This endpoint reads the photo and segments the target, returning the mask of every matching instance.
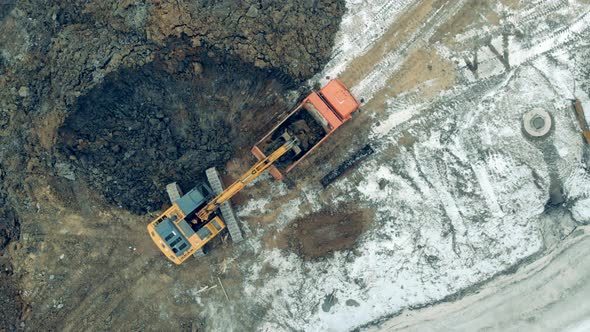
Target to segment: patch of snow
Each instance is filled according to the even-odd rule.
[[[565,181],[564,185],[564,189],[567,196],[571,198],[577,198],[590,197],[590,175],[583,168],[579,167],[572,171]]]
[[[404,102],[400,103],[395,103],[389,107],[388,117],[382,121],[377,125],[373,127],[370,137],[371,140],[379,139],[391,132],[395,128],[399,126],[399,125],[408,121],[418,114],[425,105],[421,104],[415,104],[411,105],[407,103]]]
[[[376,41],[386,32],[388,28],[402,12],[412,4],[413,0],[346,0],[346,6],[347,10],[342,19],[339,31],[335,37],[335,44],[330,61],[326,65],[323,71],[310,80],[310,86],[314,82],[318,81],[323,85],[327,83],[326,77],[334,78],[344,71],[352,60],[367,52]]]
[[[587,198],[583,199],[582,199],[575,202],[571,209],[573,218],[577,221],[583,223],[590,223],[590,197]]]
[[[569,25],[566,29],[557,31],[553,34],[534,42],[533,47],[523,47],[523,45],[514,43],[511,47],[510,56],[510,63],[514,66],[518,66],[535,58],[540,55],[551,51],[575,38],[579,38],[579,34],[590,26],[590,12],[586,12],[578,16],[578,17],[573,24]]]
[[[587,319],[580,322],[573,324],[569,326],[564,329],[564,332],[585,332],[590,331],[590,319]]]
[[[291,200],[286,204],[282,206],[282,209],[279,214],[276,218],[274,225],[275,225],[277,230],[280,231],[289,224],[289,222],[300,216],[300,207],[302,203],[302,198],[297,198]]]
[[[270,199],[266,198],[260,199],[252,199],[247,202],[245,206],[241,207],[237,210],[237,215],[240,217],[245,217],[260,213],[266,213],[266,206],[270,203]]]

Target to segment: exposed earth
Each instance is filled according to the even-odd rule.
[[[253,122],[252,110],[259,110],[271,119],[281,110],[287,107],[284,86],[272,78],[264,71],[241,65],[207,63],[198,57],[185,60],[184,68],[174,69],[169,73],[165,63],[156,61],[134,70],[125,69],[109,74],[102,83],[77,100],[76,108],[66,118],[59,130],[58,149],[62,152],[56,165],[63,174],[70,168],[73,174],[78,173],[95,186],[108,202],[138,213],[159,210],[164,204],[162,192],[168,182],[178,181],[182,187],[187,188],[197,180],[203,180],[205,169],[214,165],[224,165],[240,147],[251,145],[257,138],[252,128],[262,129],[267,121]]]
[[[366,211],[356,211],[348,213],[343,213],[336,211],[322,211],[306,216],[294,221],[281,233],[282,241],[286,242],[287,248],[307,260],[324,257],[336,251],[340,251],[354,248],[356,244],[356,240],[362,235],[367,225],[371,219],[370,212]]]
[[[232,1],[214,2],[96,2],[8,1],[1,4],[0,77],[0,118],[2,146],[0,154],[1,199],[0,252],[3,256],[3,312],[1,326],[7,329],[62,329],[75,326],[90,329],[114,327],[126,329],[159,328],[148,320],[136,318],[121,324],[88,317],[70,318],[75,307],[82,311],[82,301],[95,302],[87,285],[107,282],[104,275],[95,273],[107,266],[118,238],[126,244],[118,249],[125,250],[143,226],[126,235],[123,230],[150,216],[144,213],[161,209],[166,204],[164,186],[173,179],[186,189],[203,179],[204,168],[222,166],[233,156],[241,156],[273,120],[297,101],[299,92],[288,91],[319,70],[329,57],[345,4],[341,1],[238,3]],[[84,278],[73,277],[68,266],[60,273],[34,272],[28,268],[45,270],[47,266],[33,257],[54,251],[61,252],[49,260],[58,260],[70,252]],[[123,223],[101,220],[104,213],[121,216],[121,209],[133,212]],[[62,223],[71,217],[82,222],[74,232]],[[104,292],[115,295],[117,285],[104,284]],[[34,313],[24,312],[21,303],[29,303]],[[55,302],[55,295],[68,300],[69,305]],[[134,311],[129,307],[118,314],[123,317]],[[98,315],[113,320],[112,314],[103,311]],[[103,228],[115,227],[116,236]],[[56,214],[77,214],[55,219]],[[150,318],[150,310],[138,309]],[[94,246],[111,248],[104,252]],[[95,228],[90,236],[86,227]],[[62,284],[56,292],[54,283]]]
[[[585,254],[589,250],[590,199],[589,148],[583,141],[571,102],[580,99],[590,119],[590,4],[587,0],[503,1],[388,0],[244,1],[20,1],[0,3],[0,214],[0,331],[79,330],[269,331],[434,330],[584,329],[588,315]],[[362,110],[289,175],[289,187],[264,174],[233,199],[246,241],[234,244],[225,233],[207,246],[208,255],[176,267],[167,261],[149,239],[144,226],[169,204],[164,188],[169,181],[178,181],[185,191],[203,179],[203,170],[216,165],[227,184],[256,161],[248,149],[313,87],[339,76],[362,103]],[[523,131],[523,115],[537,108],[551,115],[551,127],[547,135],[532,137]],[[374,151],[324,188],[319,181],[369,143]]]

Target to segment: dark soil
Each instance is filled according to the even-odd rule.
[[[13,269],[10,263],[4,258],[0,257],[0,331],[16,331],[20,325],[21,320],[23,320],[23,314],[28,314],[29,310],[28,306],[23,302],[20,296],[20,293],[16,286],[16,281],[13,277]]]
[[[240,124],[247,119],[246,112],[257,112],[260,122],[270,121],[272,113],[288,107],[282,96],[285,88],[265,72],[238,63],[218,65],[206,57],[196,55],[179,62],[157,61],[136,69],[123,69],[106,77],[104,82],[79,99],[76,108],[66,119],[59,132],[61,149],[65,160],[76,166],[76,173],[94,186],[108,201],[137,213],[160,209],[166,200],[165,184],[177,180],[185,191],[193,187],[197,181],[204,179],[204,170],[211,166],[223,167],[235,149],[256,139],[257,134],[254,129],[240,134]]]
[[[13,268],[10,262],[5,255],[11,242],[19,240],[20,232],[20,224],[14,213],[7,202],[7,197],[1,185],[2,178],[1,173],[2,171],[0,167],[0,331],[16,331],[20,323],[24,303],[20,297],[20,293],[17,286],[17,279],[13,277]]]
[[[295,252],[304,259],[309,260],[324,257],[336,251],[351,249],[355,247],[357,240],[365,231],[371,218],[368,211],[362,210],[346,213],[341,213],[329,211],[323,211],[295,220],[287,229],[283,234],[289,249]]]
[[[20,228],[20,224],[18,220],[12,211],[7,209],[8,210],[1,211],[0,218],[0,256],[2,256],[6,248],[11,241],[19,240]]]
[[[15,4],[16,0],[5,0],[1,2],[0,3],[0,20],[1,20],[11,11]]]
[[[179,37],[185,35],[192,39],[194,45],[211,44],[222,53],[237,57],[242,61],[264,69],[274,68],[297,80],[308,78],[321,69],[329,57],[333,43],[333,37],[339,27],[338,23],[345,10],[344,0],[312,0],[298,1],[286,0],[242,1],[181,0],[177,1],[153,1],[147,21],[147,29],[148,37],[157,43],[161,43],[171,36]]]
[[[4,254],[10,242],[18,240],[20,235],[20,223],[8,201],[8,196],[6,190],[3,185],[3,183],[5,176],[3,169],[0,164],[0,259]]]
[[[365,145],[364,147],[356,151],[352,154],[339,165],[323,177],[320,182],[324,188],[329,185],[338,178],[348,172],[359,163],[363,160],[375,152],[370,145]]]

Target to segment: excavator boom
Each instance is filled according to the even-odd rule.
[[[285,132],[282,136],[286,142],[271,154],[257,163],[249,170],[245,173],[236,181],[213,199],[197,213],[198,219],[202,222],[208,221],[212,213],[214,213],[219,207],[222,204],[230,199],[244,188],[249,183],[259,176],[277,160],[292,149],[297,150],[297,146],[298,142],[296,138],[291,136]]]

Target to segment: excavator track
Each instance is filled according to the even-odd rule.
[[[171,203],[173,204],[182,196],[182,192],[180,188],[176,182],[172,182],[174,183],[171,183],[166,186],[166,190]]]
[[[237,219],[234,213],[229,201],[225,201],[220,207],[221,212],[225,223],[227,227],[231,237],[234,242],[239,242],[243,240],[242,234],[240,229],[238,225]],[[206,170],[206,175],[212,189],[217,196],[223,192],[223,186],[217,170],[213,167]]]
[[[166,186],[166,190],[171,203],[174,204],[182,195],[182,191],[176,182],[172,182],[174,183],[171,183]],[[195,257],[201,257],[205,255],[205,253],[202,248],[193,253],[194,258]]]

